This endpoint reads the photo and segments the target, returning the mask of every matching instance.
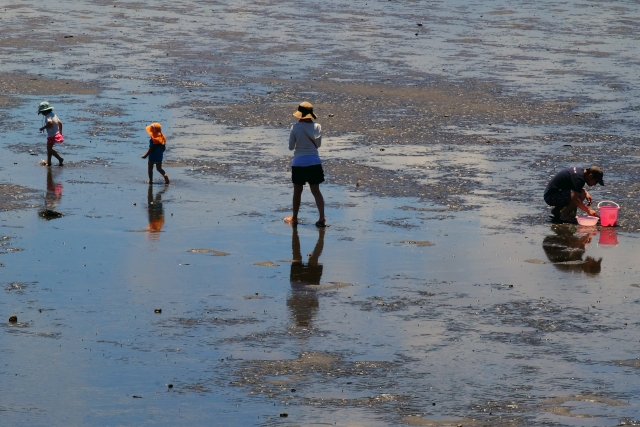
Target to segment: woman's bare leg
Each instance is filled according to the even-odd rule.
[[[294,225],[298,223],[298,215],[301,203],[301,197],[303,190],[304,186],[299,184],[293,184],[294,188],[294,192],[292,201],[293,207],[293,215],[290,222]]]
[[[319,214],[319,221],[317,222],[324,224],[326,220],[324,210],[324,199],[322,194],[320,191],[319,184],[311,185],[310,183],[310,189],[315,199]]]

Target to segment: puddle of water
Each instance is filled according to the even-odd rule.
[[[266,188],[240,183],[191,179],[178,168],[172,168],[176,184],[151,188],[151,206],[146,183],[132,184],[136,170],[118,166],[53,170],[65,186],[56,208],[68,215],[48,222],[26,212],[6,213],[2,225],[23,226],[16,234],[24,251],[10,254],[2,271],[7,283],[28,283],[21,294],[9,289],[0,306],[15,313],[29,326],[18,336],[5,327],[6,346],[14,352],[2,355],[10,394],[2,397],[13,414],[22,402],[37,402],[46,414],[56,415],[57,400],[43,393],[29,394],[29,384],[37,377],[42,390],[64,380],[80,382],[88,374],[101,398],[88,403],[79,395],[74,397],[100,416],[97,424],[132,418],[102,409],[117,393],[123,409],[135,402],[131,395],[141,395],[148,408],[188,404],[222,393],[210,411],[225,410],[234,423],[284,411],[268,396],[230,383],[242,383],[242,365],[254,361],[294,360],[308,351],[344,355],[325,368],[308,365],[292,373],[298,394],[286,408],[299,419],[313,418],[315,402],[322,407],[365,407],[357,410],[385,420],[384,412],[415,395],[437,402],[438,410],[469,417],[471,405],[496,386],[510,385],[491,396],[528,401],[578,381],[580,387],[634,393],[623,366],[606,374],[584,369],[588,360],[628,360],[633,344],[622,346],[617,342],[629,333],[636,298],[630,285],[640,280],[627,266],[634,265],[635,237],[616,233],[617,246],[596,245],[601,237],[574,227],[536,227],[520,234],[490,232],[471,214],[458,214],[453,227],[445,223],[420,223],[419,229],[394,228],[376,221],[400,215],[414,222],[423,212],[397,209],[415,203],[410,200],[367,198],[342,192],[340,187],[324,186],[327,202],[350,207],[330,210],[333,226],[321,232],[310,226],[299,225],[296,236],[281,220],[280,207],[289,204],[289,193],[267,186],[274,197],[267,206],[259,196]],[[602,260],[598,274],[560,268],[555,264],[531,264],[527,259],[547,259],[545,236],[554,236],[561,250],[571,251]],[[277,260],[302,260],[302,269],[315,256],[323,269],[300,276],[296,262],[275,262],[271,269],[252,264],[267,257]],[[159,208],[165,217],[159,235],[146,228],[157,218],[148,211]],[[55,370],[47,370],[59,357],[43,362],[39,355],[54,353],[70,361]],[[634,416],[634,406],[610,409],[606,417]],[[188,250],[213,247],[230,255],[220,257]],[[45,167],[34,169],[43,189],[48,186]],[[214,413],[207,410],[192,414],[195,423]],[[238,215],[246,210],[264,213],[259,218]],[[88,172],[97,186],[79,182]],[[290,281],[298,276],[317,288]],[[312,207],[303,206],[303,218],[313,214]],[[33,352],[29,358],[18,357],[26,347]],[[504,359],[504,354],[520,354],[522,359]],[[459,383],[470,387],[461,398]],[[343,388],[349,390],[345,402],[341,396]],[[394,399],[375,399],[385,393]]]

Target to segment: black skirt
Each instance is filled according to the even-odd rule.
[[[311,185],[316,185],[324,182],[324,174],[323,169],[321,163],[316,165],[308,166],[292,166],[292,182],[295,184],[303,185],[308,182]]]

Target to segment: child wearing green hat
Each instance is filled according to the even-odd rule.
[[[47,166],[51,166],[51,157],[56,157],[59,162],[59,166],[63,166],[64,159],[54,149],[54,144],[64,142],[64,139],[62,135],[62,123],[58,117],[52,112],[53,108],[47,100],[38,104],[38,114],[43,114],[43,126],[38,129],[42,132],[47,131]]]

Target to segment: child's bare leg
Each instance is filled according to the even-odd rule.
[[[310,189],[315,199],[319,214],[319,223],[325,223],[324,203],[324,199],[322,194],[320,191],[319,184],[311,185],[310,183]]]
[[[148,168],[149,184],[153,184],[153,166],[154,166],[152,162],[148,162]]]
[[[53,154],[53,150],[52,145],[47,145],[47,166],[51,166],[51,159]]]
[[[165,184],[169,184],[170,182],[168,175],[167,175],[162,167],[162,162],[158,162],[160,163],[156,163],[156,168],[159,173],[164,177],[165,183]]]
[[[56,150],[53,149],[53,145],[47,145],[47,163],[50,167],[51,164],[51,160],[52,156],[56,158],[59,162],[60,165],[62,165],[64,159],[60,156],[59,155]]]

